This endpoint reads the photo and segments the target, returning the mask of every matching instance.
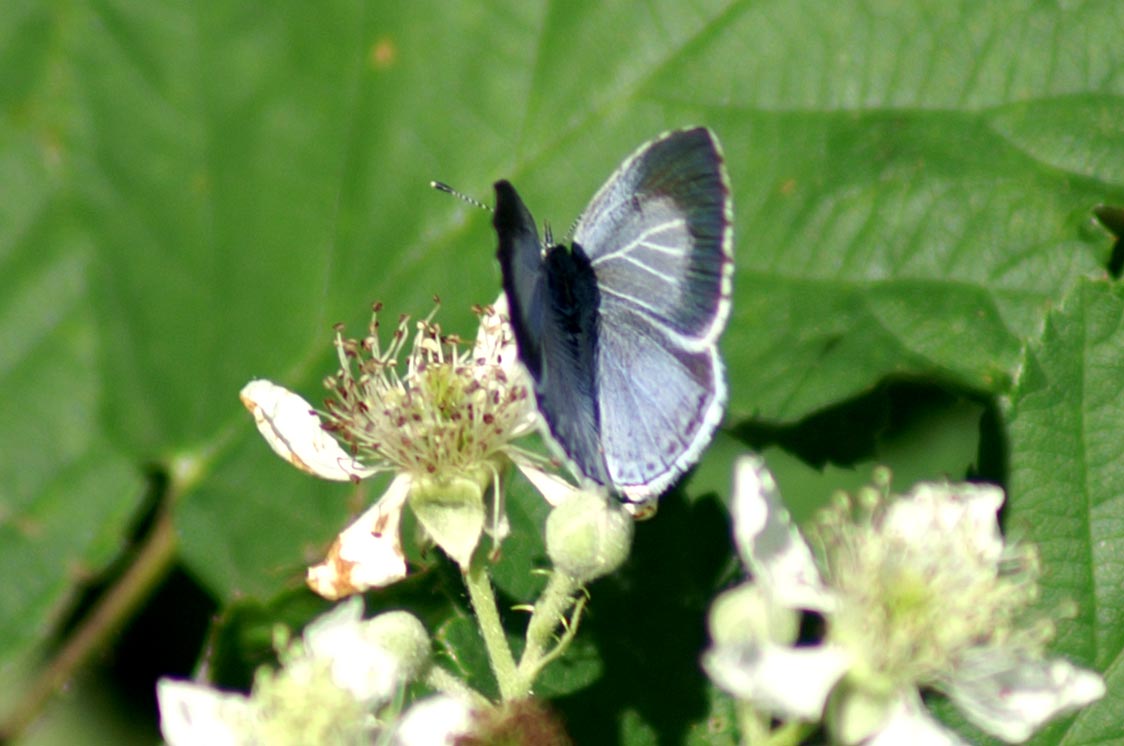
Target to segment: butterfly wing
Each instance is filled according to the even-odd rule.
[[[574,242],[589,258],[599,290],[595,376],[597,387],[597,419],[610,482],[632,499],[643,500],[660,493],[697,460],[721,419],[726,391],[716,344],[728,316],[732,268],[731,199],[720,150],[710,130],[699,128],[670,133],[646,145],[629,158],[597,193],[575,228]]]
[[[521,359],[534,381],[537,402],[554,438],[582,473],[603,485],[609,478],[601,447],[597,408],[596,364],[598,291],[596,279],[586,255],[554,246],[544,257],[533,218],[512,186],[504,180],[496,183],[496,206],[493,222],[499,241],[498,256],[503,277],[503,286],[509,302],[509,314]]]
[[[544,320],[544,290],[542,260],[542,247],[533,218],[512,185],[504,179],[495,183],[496,205],[493,216],[493,223],[498,239],[497,257],[501,267],[503,286],[509,305],[509,313],[521,359],[537,384],[541,376],[542,357],[541,342]]]

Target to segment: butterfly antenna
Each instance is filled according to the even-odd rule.
[[[430,187],[440,191],[452,195],[473,206],[490,212],[494,212],[492,207],[455,189],[449,185],[439,181],[430,181]]]

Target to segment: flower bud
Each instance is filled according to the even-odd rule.
[[[801,615],[794,610],[772,602],[764,588],[752,583],[746,583],[720,595],[711,607],[709,621],[711,636],[717,646],[732,645],[793,644],[798,636]]]
[[[604,495],[591,492],[576,492],[551,512],[546,523],[546,545],[549,556],[557,569],[583,584],[612,572],[622,565],[630,551],[633,532],[633,522],[630,516],[617,504]]]
[[[365,622],[364,637],[370,642],[386,650],[397,662],[400,677],[405,681],[415,680],[428,667],[431,651],[431,643],[428,633],[418,618],[408,612],[399,610],[382,613]]]

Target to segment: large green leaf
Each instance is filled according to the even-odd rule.
[[[236,399],[247,379],[268,376],[317,400],[321,378],[332,370],[331,324],[342,320],[358,336],[372,301],[383,300],[389,314],[425,314],[438,293],[447,330],[472,335],[470,304],[494,300],[500,286],[487,214],[429,190],[436,177],[488,202],[492,180],[511,177],[539,220],[565,228],[622,157],[663,130],[695,123],[711,125],[724,144],[736,203],[734,310],[723,343],[730,385],[730,424],[797,428],[893,379],[946,387],[981,397],[1007,394],[1016,379],[1011,521],[1037,522],[1028,470],[1052,463],[1079,483],[1100,484],[1105,463],[1027,433],[1036,407],[1083,423],[1081,399],[1046,382],[1033,397],[1034,372],[1084,360],[1080,347],[1055,349],[1050,336],[1099,293],[1114,296],[1109,282],[1080,284],[1109,260],[1110,238],[1090,222],[1093,205],[1124,203],[1121,11],[1115,0],[1058,5],[1027,0],[884,2],[790,0],[617,3],[419,3],[88,0],[10,0],[0,19],[0,398],[0,571],[0,668],[26,657],[51,634],[83,581],[111,564],[143,509],[143,477],[154,469],[175,496],[180,560],[222,602],[299,587],[304,567],[382,486],[327,486],[271,456]],[[1106,540],[1075,562],[1046,541],[1047,578],[1089,577],[1086,586],[1064,585],[1084,611],[1063,638],[1068,650],[1101,667],[1114,660],[1111,531],[1121,515],[1104,491],[1096,510],[1063,518]],[[616,732],[695,733],[709,705],[693,690],[686,707],[655,712],[642,701],[616,707]],[[657,623],[638,598],[603,605],[597,629],[626,629],[633,615]],[[500,584],[520,600],[535,584],[515,576],[513,560],[542,558],[534,541],[512,545]],[[621,661],[596,640],[607,678],[622,685]],[[921,448],[900,473],[933,473]],[[1120,428],[1108,417],[1092,434],[1117,442]],[[1024,364],[1022,349],[1046,327],[1048,335]],[[522,505],[520,525],[535,525],[540,508]],[[701,640],[699,626],[668,631],[683,640]],[[1047,314],[1066,296],[1070,305],[1046,326]]]
[[[1011,403],[1010,484],[1008,531],[1038,543],[1044,567],[1042,606],[1047,610],[1061,608],[1065,602],[1077,603],[1078,614],[1060,626],[1058,648],[1078,662],[1101,671],[1117,671],[1124,659],[1124,537],[1119,530],[1124,511],[1124,443],[1119,436],[1124,409],[1124,296],[1117,285],[1094,281],[1082,283],[1058,311],[1048,316],[1043,339],[1031,349]],[[1081,743],[1120,736],[1121,724],[1118,702],[1112,693],[1105,700],[1082,713],[1067,737]],[[1115,691],[1119,692],[1119,674],[1109,680]]]

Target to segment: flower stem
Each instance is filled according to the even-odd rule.
[[[556,628],[566,621],[566,615],[574,603],[575,597],[582,585],[570,575],[555,570],[552,574],[545,589],[536,603],[526,634],[526,644],[518,668],[518,690],[521,696],[529,695],[535,679],[545,665],[556,657],[556,653],[572,639],[572,630],[554,650],[547,651],[552,642]]]
[[[112,638],[166,576],[174,563],[177,541],[170,508],[161,511],[152,531],[145,539],[140,550],[122,575],[99,600],[51,661],[26,688],[19,703],[0,725],[0,743],[16,740],[41,712],[53,695]]]
[[[736,709],[738,726],[743,746],[772,746],[770,737],[769,718],[760,713],[753,705],[747,702],[739,702]]]
[[[797,746],[805,741],[815,730],[815,724],[797,721],[793,721],[784,724],[774,730],[768,742],[769,746]]]
[[[489,576],[485,569],[486,561],[479,556],[470,563],[468,571],[463,576],[481,633],[484,640],[493,672],[496,678],[502,700],[507,702],[522,695],[517,688],[517,672],[515,662],[500,619],[495,597]]]

